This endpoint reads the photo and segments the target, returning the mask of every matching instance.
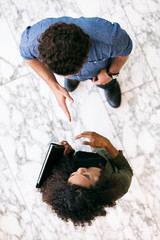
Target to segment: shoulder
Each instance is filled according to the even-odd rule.
[[[47,18],[45,19],[44,19],[36,23],[31,26],[27,26],[25,30],[22,32],[21,39],[21,43],[23,40],[23,43],[30,43],[34,40],[38,38],[37,37],[41,34],[51,25],[55,22],[55,18]]]
[[[111,22],[103,18],[97,17],[81,17],[76,19],[80,22],[88,23],[92,25],[92,24],[99,25],[104,25],[102,24],[106,25],[110,25],[111,23]]]
[[[96,17],[89,18],[81,17],[75,21],[75,24],[79,25],[90,37],[98,40],[99,39],[100,39],[103,34],[107,32],[108,33],[110,32],[112,27],[112,23],[111,22],[107,20],[102,18]]]
[[[31,26],[27,26],[25,30],[23,31],[21,35],[20,48],[20,52],[22,57],[26,59],[30,59],[35,57],[38,58],[38,46],[39,44],[38,39],[44,31],[48,28],[53,24],[60,21],[67,21],[68,17],[62,17],[60,18],[47,18],[40,21],[36,23]]]

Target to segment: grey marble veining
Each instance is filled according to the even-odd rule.
[[[51,138],[53,133],[50,129],[48,121],[47,114],[44,114],[44,109],[41,105],[36,93],[32,85],[32,81],[28,78],[22,78],[17,81],[21,84],[16,84],[13,82],[8,85],[1,88],[0,100],[0,104],[3,110],[3,114],[0,119],[1,125],[1,130],[0,141],[2,148],[6,145],[6,148],[10,147],[10,151],[6,151],[6,158],[11,157],[11,159],[14,154],[17,158],[15,159],[16,169],[18,173],[18,166],[23,165],[24,161],[32,162],[37,161],[41,155],[44,148],[43,144],[44,142],[48,143]],[[30,154],[35,151],[36,155]],[[39,146],[39,151],[37,151],[37,146]],[[12,161],[14,162],[14,158]],[[25,79],[25,81],[22,80]]]
[[[56,0],[47,0],[41,1],[43,0],[33,1],[25,1],[17,0],[11,1],[13,0],[9,0],[5,1],[2,1],[1,5],[3,10],[6,15],[7,13],[7,17],[9,24],[9,25],[13,33],[13,34],[19,44],[20,38],[20,36],[23,30],[29,25],[31,25],[40,20],[44,18],[51,17],[54,15],[54,17],[57,17],[65,14],[63,10],[62,11],[62,6],[60,2]],[[9,8],[7,7],[10,6]]]
[[[36,83],[33,84],[31,75],[30,77],[24,77],[25,81],[20,79],[13,83],[11,83],[6,86],[1,87],[1,94],[0,101],[6,115],[1,121],[4,125],[3,129],[8,129],[8,131],[3,130],[4,135],[0,138],[3,150],[6,152],[6,155],[12,170],[17,180],[20,190],[25,198],[26,203],[36,226],[41,226],[40,231],[41,236],[45,239],[52,239],[53,235],[55,239],[68,239],[70,230],[77,239],[81,239],[81,229],[75,232],[72,230],[74,226],[70,225],[64,227],[64,223],[57,218],[41,201],[41,197],[35,190],[34,185],[39,172],[42,160],[42,156],[46,149],[46,144],[55,134],[57,130],[60,135],[64,137],[73,139],[74,132],[75,128],[70,127],[70,131],[67,132],[67,125],[69,126],[65,118],[65,116],[54,112],[55,102],[53,96],[47,86],[46,97],[44,100],[44,84],[39,85],[39,95],[35,89]],[[152,214],[147,207],[146,200],[141,192],[141,188],[139,184],[134,181],[131,189],[128,194],[128,199],[125,201],[121,200],[117,203],[118,209],[117,208],[109,210],[109,213],[106,218],[98,218],[93,226],[85,230],[84,235],[87,238],[92,236],[92,239],[102,239],[102,235],[105,235],[105,239],[109,235],[111,239],[117,239],[116,231],[120,231],[120,239],[127,238],[128,231],[132,237],[140,237],[142,233],[138,225],[136,230],[134,230],[138,218],[148,229],[148,222],[153,222],[153,224],[147,232],[143,231],[144,235],[151,236],[152,231],[156,237],[156,229]],[[77,92],[81,92],[81,99],[86,98],[87,92],[88,92],[87,100],[94,104],[99,98],[99,104],[103,105],[98,96],[96,88],[93,88],[94,95],[90,89],[91,82],[87,82],[85,90],[83,83],[74,95],[78,102],[79,98]],[[110,126],[107,134],[117,136],[111,123],[108,118]],[[134,194],[138,188],[140,189],[138,194],[139,198],[133,198]],[[124,224],[124,218],[133,220],[132,222],[128,227],[129,220]],[[84,108],[77,102],[79,111]],[[106,222],[103,229],[101,226],[101,221]],[[11,146],[9,153],[7,151],[9,142]],[[46,112],[47,103],[51,103]],[[73,122],[77,121],[77,117],[73,117]],[[132,212],[136,208],[137,210],[133,216]],[[94,225],[98,230],[99,234],[94,229]],[[54,115],[52,122],[49,118]],[[84,125],[77,128],[81,130]],[[146,210],[142,212],[141,206]],[[9,106],[10,111],[6,112]],[[13,123],[15,130],[12,130]],[[124,147],[125,150],[128,154],[128,150]],[[124,228],[126,228],[125,232],[122,233]],[[86,119],[83,124],[87,124]],[[57,119],[61,119],[59,123]],[[115,227],[115,219],[117,224]],[[94,96],[97,96],[95,101]],[[102,113],[104,110],[102,106]],[[71,110],[78,110],[76,108]],[[60,125],[62,129],[60,132]],[[105,229],[107,225],[107,232]],[[50,92],[51,96],[47,93]],[[80,144],[76,146],[78,148]],[[132,226],[134,227],[132,231]]]
[[[139,42],[145,56],[146,60],[147,60],[152,71],[153,76],[160,80],[159,76],[160,72],[160,33],[159,29],[160,23],[160,2],[155,0],[148,1],[142,0],[141,2],[137,1],[132,1],[132,4],[130,1],[124,0],[125,1],[121,1],[122,5],[136,35],[138,42]]]
[[[41,239],[39,234],[33,223],[31,218],[26,207],[25,203],[22,198],[16,184],[14,179],[11,173],[8,169],[5,170],[0,172],[0,180],[1,184],[0,191],[0,239],[4,239],[3,240],[7,239],[12,240],[10,239],[19,240],[24,240],[28,239],[39,240]]]
[[[157,211],[160,207],[158,194],[159,190],[159,177],[160,172],[159,155],[160,133],[160,114],[160,104],[159,106],[160,96],[156,82],[152,82],[154,83],[149,83],[139,88],[136,88],[134,91],[124,94],[125,102],[123,106],[116,113],[116,114],[112,111],[110,111],[110,116],[116,124],[121,141],[127,155],[132,161],[132,165],[134,169],[135,174],[139,180],[141,186],[149,205],[153,212],[153,215],[159,225],[160,221],[158,211]]]
[[[75,135],[80,133],[82,131],[88,130],[92,131],[96,131],[100,133],[105,135],[112,140],[116,137],[116,133],[108,116],[105,112],[105,108],[101,101],[101,99],[98,93],[98,90],[91,81],[82,82],[74,92],[70,94],[74,100],[74,103],[70,103],[67,101],[68,108],[71,114],[72,121],[69,124],[68,120],[63,112],[59,107],[53,93],[44,82],[39,79],[34,77],[34,81],[36,88],[40,94],[42,103],[46,109],[50,119],[53,124],[56,122],[56,126],[53,127],[57,133],[59,141],[65,137],[65,134],[70,141],[74,143],[73,139]],[[64,82],[62,77],[57,77],[59,83],[63,86]],[[99,124],[95,124],[96,121]]]
[[[69,0],[65,1],[51,0],[26,1],[14,0],[1,1],[0,17],[1,39],[4,47],[0,49],[0,67],[1,71],[0,84],[0,107],[1,111],[0,120],[0,190],[1,194],[0,201],[0,239],[7,240],[21,239],[28,240],[64,240],[68,239],[87,240],[131,240],[135,239],[144,240],[159,240],[160,231],[159,227],[160,223],[160,199],[159,180],[160,172],[159,155],[160,135],[159,128],[160,116],[159,45],[159,2],[153,0],[147,1],[107,0]],[[121,106],[118,110],[111,108],[105,100],[103,90],[98,88],[90,81],[81,84],[71,95],[74,99],[74,104],[67,103],[73,122],[68,122],[66,117],[59,107],[53,94],[47,85],[28,68],[24,64],[19,54],[18,46],[21,32],[28,26],[46,17],[59,17],[57,16],[69,15],[73,17],[85,16],[89,17],[96,16],[119,22],[122,27],[127,30],[133,41],[133,51],[129,60],[122,70],[119,79],[123,93]],[[85,130],[96,131],[110,139],[118,149],[122,149],[130,162],[134,172],[133,181],[128,193],[118,201],[116,207],[107,209],[107,216],[98,218],[94,221],[92,226],[85,229],[79,228],[75,229],[71,223],[66,224],[58,218],[41,200],[41,195],[35,190],[35,185],[49,142],[58,142],[65,138],[75,149],[90,151],[89,147],[81,145],[82,140],[74,141],[74,136]],[[63,78],[58,77],[58,81],[63,85]]]
[[[118,238],[120,232],[120,239],[146,239],[148,240],[153,238],[158,239],[159,234],[159,230],[153,216],[151,211],[148,206],[145,196],[135,176],[134,176],[132,180],[132,184],[130,188],[129,193],[117,202],[117,205],[114,210],[109,208],[107,217],[104,219],[102,218],[97,221],[97,225],[100,230],[101,228],[101,236],[105,239],[114,239]],[[110,230],[110,235],[106,229],[106,225]],[[117,237],[115,232],[115,228],[117,232]]]
[[[2,148],[5,152],[11,169],[15,177],[26,203],[27,207],[32,214],[33,220],[37,227],[42,226],[39,231],[39,232],[43,238],[49,240],[54,236],[54,239],[69,239],[73,226],[71,225],[64,227],[64,223],[56,218],[56,217],[53,213],[49,213],[49,210],[45,207],[43,212],[43,204],[41,200],[41,196],[36,192],[35,187],[36,182],[43,159],[44,154],[46,151],[49,141],[54,137],[54,141],[57,142],[55,130],[55,122],[51,123],[51,122],[44,107],[41,103],[39,96],[35,90],[32,80],[26,77],[24,81],[20,79],[13,83],[1,87],[0,105],[3,106],[4,114],[0,121],[2,127],[2,122],[4,131],[1,131],[0,141]],[[92,237],[92,239],[98,239],[98,234],[92,226],[92,232],[90,228],[84,232],[84,237],[86,234],[86,240],[89,233]],[[57,124],[56,123],[56,128],[60,135],[62,131],[64,136],[65,125],[63,128],[64,120]],[[67,141],[72,132],[72,139],[73,137],[73,130],[71,127],[70,131],[66,129],[65,135],[66,133]],[[80,239],[81,233],[77,230],[74,234],[74,236]],[[66,230],[70,228],[70,232]],[[53,117],[52,121],[56,120]],[[62,128],[60,133],[60,126]],[[46,225],[43,224],[45,220]],[[9,151],[7,150],[10,145]]]
[[[4,170],[8,168],[8,165],[5,157],[3,152],[1,148],[0,149],[0,173],[3,169]]]
[[[0,19],[1,39],[0,58],[0,68],[1,72],[0,79],[0,85],[5,84],[5,83],[13,80],[27,73],[27,69],[24,64],[19,54],[19,50],[13,37],[9,27],[1,9],[0,10]]]

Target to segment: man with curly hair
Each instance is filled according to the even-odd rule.
[[[112,23],[104,19],[95,17],[91,18],[86,18],[82,17],[78,18],[64,17],[58,18],[47,18],[37,23],[32,26],[28,26],[21,36],[20,52],[25,61],[50,87],[54,93],[59,105],[71,122],[71,117],[66,104],[66,98],[73,103],[73,99],[68,92],[74,91],[78,85],[80,81],[84,81],[90,79],[97,86],[104,89],[105,95],[108,102],[112,107],[116,108],[120,106],[121,100],[121,94],[120,87],[116,79],[118,77],[120,70],[127,60],[132,48],[132,42],[126,31],[122,29],[118,23]],[[64,88],[58,83],[54,74],[54,73],[65,76]]]

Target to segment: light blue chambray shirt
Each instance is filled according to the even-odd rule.
[[[117,56],[125,56],[129,55],[132,50],[132,41],[126,31],[120,27],[119,23],[112,23],[104,19],[96,17],[90,18],[81,17],[79,18],[73,18],[65,16],[67,17],[54,18],[50,18],[44,19],[37,23],[32,26],[28,26],[22,34],[21,36],[20,51],[21,56],[25,59],[31,59],[36,58],[42,61],[39,57],[38,46],[39,44],[37,40],[40,36],[50,25],[60,21],[67,23],[73,23],[81,27],[84,31],[86,33],[90,36],[92,42],[92,46],[89,52],[88,56],[88,60],[83,66],[83,67],[79,73],[71,77],[70,79],[76,79],[80,81],[84,81],[90,78],[96,77],[99,73],[101,69],[105,69],[111,61],[111,59]]]

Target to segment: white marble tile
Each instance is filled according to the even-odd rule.
[[[0,187],[3,211],[0,220],[0,239],[7,240],[19,239],[54,240],[74,238],[78,240],[85,239],[111,240],[118,239],[127,240],[137,239],[144,240],[159,240],[160,209],[159,186],[160,167],[159,162],[160,128],[159,124],[160,120],[159,93],[160,86],[159,75],[159,10],[157,1],[121,1],[117,0],[111,1],[99,0],[73,0],[61,1],[41,0],[35,1],[6,0],[1,3],[2,11],[0,21],[0,26],[4,33],[3,45],[7,44],[7,53],[5,48],[0,50],[2,57],[0,64],[2,74],[0,82],[5,83],[22,75],[27,72],[22,64],[17,46],[14,41],[19,42],[21,32],[28,26],[46,17],[56,17],[66,15],[74,17],[84,16],[89,17],[96,16],[105,18],[113,22],[119,22],[123,28],[127,30],[133,41],[134,46],[132,54],[122,71],[119,80],[123,94],[122,106],[118,109],[112,109],[106,102],[102,91],[98,90],[91,82],[81,83],[77,90],[71,94],[76,102],[72,104],[67,103],[72,117],[72,123],[68,122],[65,116],[58,106],[52,92],[43,81],[31,74],[4,86],[0,87],[0,107],[2,113],[0,119],[0,144],[2,148],[0,152],[0,179],[7,184]],[[123,149],[134,170],[134,177],[130,190],[123,198],[118,201],[115,209],[109,209],[106,218],[97,218],[92,227],[74,229],[71,223],[67,225],[53,214],[41,200],[40,194],[35,191],[35,184],[49,141],[57,142],[66,138],[76,149],[89,150],[88,148],[81,145],[81,141],[74,142],[74,136],[84,130],[96,131],[111,139],[117,147]],[[26,204],[22,200],[14,181],[10,176],[9,167],[12,171]],[[36,234],[34,223],[39,232],[40,237]],[[31,212],[29,216],[26,208]],[[59,78],[60,83],[64,81]]]
[[[0,19],[1,39],[0,58],[0,70],[1,74],[0,79],[0,85],[13,80],[17,78],[22,75],[26,74],[28,70],[27,69],[24,64],[22,59],[19,54],[19,50],[12,35],[11,31],[3,14],[0,8]]]
[[[74,100],[74,103],[70,103],[67,101],[68,108],[71,114],[72,121],[69,123],[67,118],[63,112],[58,105],[53,93],[45,83],[39,77],[37,79],[35,75],[34,80],[37,89],[41,97],[43,103],[54,126],[53,127],[57,134],[59,141],[65,138],[77,149],[83,149],[90,150],[85,146],[84,148],[81,144],[81,140],[74,141],[74,136],[78,134],[83,131],[94,131],[105,136],[115,143],[117,147],[121,147],[117,134],[112,123],[109,118],[104,105],[97,90],[97,89],[91,81],[81,82],[78,87],[75,91],[70,94]],[[63,77],[57,77],[59,83],[63,86],[64,82]]]
[[[136,239],[144,239],[148,240],[153,239],[153,238],[158,239],[159,233],[158,227],[154,217],[154,215],[151,210],[148,206],[148,204],[146,200],[145,192],[143,191],[142,187],[139,183],[135,177],[133,177],[132,182],[132,184],[129,190],[129,194],[126,194],[120,201],[119,199],[119,204],[117,207],[117,214],[122,222],[122,227],[124,234],[124,238],[129,240]]]
[[[148,207],[147,202],[139,184],[135,177],[133,177],[131,186],[128,193],[124,197],[117,201],[117,205],[113,208],[107,209],[108,215],[104,218],[100,218],[95,221],[95,223],[100,231],[102,239],[113,240],[120,239],[124,239],[128,240],[137,239],[143,240],[145,239],[149,240],[153,237],[158,240],[158,234],[159,232],[153,215],[151,211]]]
[[[37,226],[40,226],[41,230],[41,234],[45,240],[50,240],[54,239],[58,240],[60,239],[65,240],[69,240],[71,237],[75,239],[82,240],[86,240],[90,239],[95,240],[101,240],[100,236],[95,227],[96,226],[87,227],[83,229],[80,227],[79,229],[79,227],[75,229],[71,223],[66,223],[61,220],[46,207],[47,206],[43,203],[39,201],[39,203],[36,203],[36,209],[33,209],[32,212],[34,218],[37,224]]]
[[[130,149],[128,152],[129,157],[135,157],[139,151],[139,153],[144,152],[151,153],[155,150],[158,139],[159,129],[159,121],[160,117],[159,108],[159,90],[157,86],[156,82],[152,82],[140,87],[126,93],[123,95],[124,100],[121,107],[115,110],[111,108],[108,108],[109,113],[111,118],[114,123],[120,137],[123,142],[124,147],[128,148],[130,144],[136,150]],[[128,135],[131,142],[127,141],[127,135]]]
[[[81,17],[79,16],[91,17],[100,16],[102,9],[100,3],[101,5],[102,0],[86,0],[88,1],[82,0],[69,0],[65,1],[61,1],[62,3],[63,8],[65,15],[68,15],[74,17]]]
[[[22,0],[17,0],[11,1],[13,0],[9,0],[1,2],[1,6],[9,23],[10,28],[11,28],[15,38],[18,44],[20,41],[20,36],[27,26],[31,25],[43,19],[43,18],[52,17],[59,17],[65,15],[64,10],[63,12],[63,7],[59,1],[43,0],[38,0],[38,6],[36,1],[27,0],[21,1]]]
[[[0,183],[1,181],[0,191],[0,239],[7,240],[27,240],[25,239],[41,240],[41,238],[29,214],[25,204],[21,196],[13,177],[12,174],[8,168],[7,170],[1,171],[0,174]]]
[[[3,115],[1,115],[0,123],[0,127],[1,131],[0,140],[1,146],[7,159],[12,159],[11,164],[14,168],[15,176],[19,171],[19,167],[25,163],[31,164],[29,163],[37,164],[40,160],[42,154],[51,138],[53,138],[53,132],[50,128],[48,119],[44,109],[40,102],[38,95],[34,91],[34,87],[32,86],[32,82],[29,78],[24,77],[0,88],[0,104]]]
[[[124,94],[125,102],[116,112],[109,108],[110,116],[116,127],[124,149],[127,155],[129,160],[132,160],[132,165],[134,169],[135,174],[138,178],[141,186],[146,198],[149,205],[158,224],[160,223],[160,218],[158,213],[160,208],[159,199],[159,177],[160,172],[159,155],[160,133],[160,104],[159,106],[160,98],[160,93],[158,88],[156,82],[152,82],[134,90]]]
[[[125,0],[123,2],[122,0],[122,5],[131,24],[140,45],[145,56],[145,57],[149,64],[152,71],[153,76],[159,79],[160,71],[160,49],[159,45],[160,39],[160,35],[159,31],[160,21],[159,17],[160,13],[160,2],[155,0],[153,0],[147,1],[143,0],[140,2],[136,0],[132,1],[132,2]]]
[[[160,91],[160,79],[157,79],[156,81],[159,89]]]
[[[0,146],[0,172],[9,167],[8,166],[8,165],[3,152]]]

